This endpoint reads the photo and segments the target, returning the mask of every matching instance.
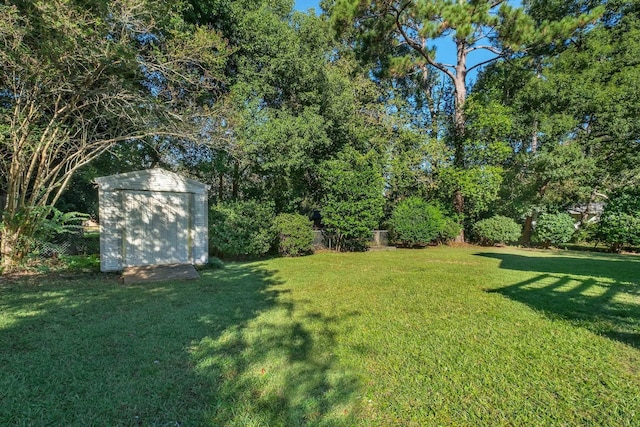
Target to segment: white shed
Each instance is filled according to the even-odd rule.
[[[208,257],[207,185],[159,168],[95,178],[99,188],[100,242],[101,271],[119,271],[125,267],[134,266],[173,264],[207,264]]]

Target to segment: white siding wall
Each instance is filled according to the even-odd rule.
[[[104,191],[99,189],[99,198],[100,204],[99,208],[100,220],[100,246],[101,272],[122,270],[122,249],[123,245],[122,236],[122,228],[123,222],[121,201],[119,193],[114,191]]]
[[[100,241],[101,251],[101,271],[121,271],[125,263],[123,257],[124,253],[125,217],[126,208],[123,204],[123,191],[168,192],[174,193],[189,194],[189,219],[182,234],[188,242],[191,262],[195,264],[206,264],[208,260],[208,235],[207,186],[199,182],[187,179],[173,173],[159,169],[152,169],[99,178],[95,179],[99,186],[100,217],[101,235]]]
[[[206,194],[195,194],[194,199],[193,208],[194,210],[192,218],[193,230],[192,238],[193,246],[193,264],[206,264],[208,261],[208,223],[207,200]]]

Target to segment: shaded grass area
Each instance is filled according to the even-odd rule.
[[[75,280],[33,280],[0,284],[0,398],[0,425],[118,425],[135,426],[300,425],[308,422],[331,425],[348,424],[348,415],[343,412],[351,399],[354,385],[347,374],[335,368],[335,358],[329,353],[332,337],[323,335],[325,319],[317,317],[302,323],[291,320],[292,305],[278,303],[282,291],[273,288],[277,283],[267,265],[255,263],[232,265],[217,271],[203,270],[199,281],[124,286],[113,276],[89,276]]]
[[[228,264],[224,269],[203,270],[198,281],[123,286],[113,276],[87,275],[74,278],[25,279],[0,285],[0,425],[290,426],[389,425],[640,425],[640,307],[640,257],[506,249],[462,248],[432,248],[349,254],[324,253],[308,257]]]

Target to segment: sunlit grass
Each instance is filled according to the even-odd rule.
[[[124,286],[113,276],[87,275],[73,279],[52,277],[0,284],[0,425],[227,425],[231,426],[356,425],[640,425],[640,257],[614,255],[476,248],[431,248],[350,254],[324,253],[302,258],[226,264],[225,268],[203,270],[199,281]]]
[[[299,305],[300,311],[319,312],[345,321],[336,331],[342,361],[345,367],[361,372],[363,385],[360,418],[362,424],[470,425],[523,424],[533,425],[565,423],[571,424],[632,425],[638,422],[640,379],[638,375],[640,322],[640,286],[633,282],[640,271],[640,259],[567,253],[440,248],[420,251],[342,255],[337,261],[332,253],[315,257],[287,281]],[[284,271],[296,260],[278,260],[271,264]],[[581,300],[572,293],[580,287]],[[608,291],[611,299],[601,298]],[[314,277],[322,270],[322,278]]]

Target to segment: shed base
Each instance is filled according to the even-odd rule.
[[[172,264],[170,265],[160,265],[144,266],[126,267],[123,271],[122,276],[125,284],[175,280],[185,280],[196,279],[200,277],[192,264]]]

